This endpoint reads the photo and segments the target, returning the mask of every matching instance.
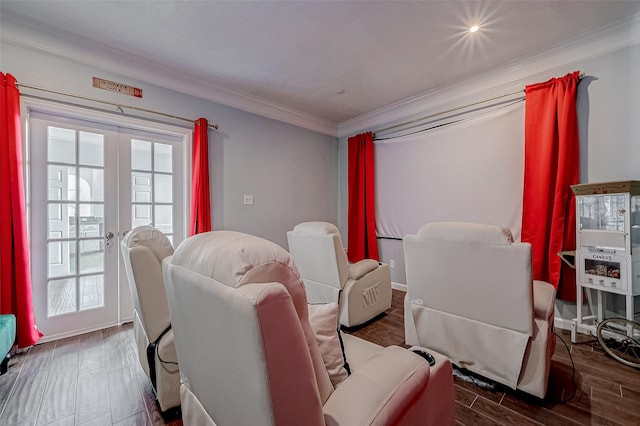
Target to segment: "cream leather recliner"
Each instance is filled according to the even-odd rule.
[[[173,253],[173,248],[170,242],[162,232],[150,226],[140,226],[129,232],[121,243],[121,249],[134,305],[134,332],[140,364],[152,383],[155,390],[159,407],[164,412],[180,405],[179,389],[180,377],[175,350],[174,338],[162,275],[162,260]]]
[[[216,231],[191,236],[179,246],[173,256],[164,261],[164,272],[182,378],[181,394],[184,425],[213,425],[224,426],[247,425],[339,425],[400,424],[451,425],[454,420],[454,398],[451,365],[446,358],[434,353],[437,362],[432,367],[420,356],[396,346],[384,348],[352,336],[344,335],[346,358],[351,367],[352,374],[334,387],[330,379],[308,316],[308,307],[303,284],[289,254],[276,244],[260,238],[232,231]],[[332,320],[337,333],[337,313]]]
[[[297,225],[287,233],[289,250],[303,279],[309,303],[322,303],[338,301],[340,306],[340,323],[347,327],[357,326],[390,309],[392,293],[390,273],[388,265],[379,263],[375,260],[365,259],[349,265],[338,229],[332,224],[324,222],[306,222]]]
[[[498,382],[541,398],[546,394],[551,358],[555,349],[553,329],[555,290],[550,283],[532,280],[531,249],[529,243],[513,243],[510,231],[491,225],[450,222],[425,224],[416,235],[408,235],[403,238],[408,292],[405,298],[405,336],[407,344],[426,346],[448,356],[456,365]]]

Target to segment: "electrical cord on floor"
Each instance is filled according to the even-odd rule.
[[[571,352],[568,345],[564,339],[558,334],[554,331],[552,331],[554,335],[560,339],[564,345],[570,358],[572,370],[571,377],[572,391],[570,395],[566,398],[557,400],[547,400],[548,402],[557,403],[565,403],[569,401],[575,397],[577,390],[575,382],[575,371],[576,371],[574,362],[572,356]]]

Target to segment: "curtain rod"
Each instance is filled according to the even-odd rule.
[[[406,126],[412,124],[442,115],[457,111],[488,102],[497,100],[502,98],[517,95],[525,90],[519,90],[514,92],[509,93],[486,99],[450,109],[416,119],[405,122],[399,124],[376,130],[373,132],[375,140],[375,133],[382,132],[400,127]],[[579,72],[579,79],[581,79],[585,76],[584,72]]]
[[[130,109],[144,112],[163,116],[192,123],[195,123],[196,120],[189,119],[174,115],[138,107],[111,102],[97,99],[74,94],[44,88],[17,82],[15,86],[56,94],[70,97],[114,106],[122,112],[124,112],[123,109]],[[216,130],[219,128],[218,124],[210,124],[207,126]]]

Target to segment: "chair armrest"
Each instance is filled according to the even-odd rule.
[[[554,313],[556,294],[555,288],[547,282],[535,280],[533,283],[534,307],[535,318],[542,319],[546,321],[550,320]]]
[[[358,280],[367,274],[377,269],[380,263],[372,259],[364,259],[360,261],[349,265],[349,278],[351,279]]]
[[[428,363],[418,355],[397,346],[389,346],[380,351],[339,385],[328,399],[323,408],[326,425],[357,425],[380,424],[394,424],[402,418],[425,391],[430,374],[430,368]]]

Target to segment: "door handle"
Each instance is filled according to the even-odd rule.
[[[106,247],[111,247],[113,236],[114,238],[114,233],[109,231],[110,232],[105,233]]]

